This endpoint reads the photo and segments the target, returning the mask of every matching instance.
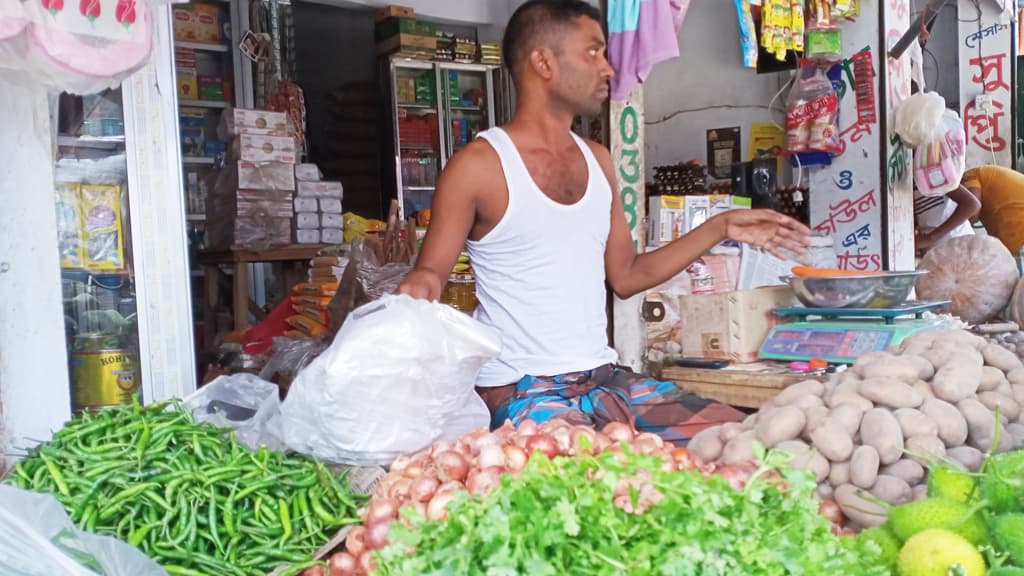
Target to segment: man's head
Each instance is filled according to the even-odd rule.
[[[586,2],[579,0],[529,0],[517,9],[508,23],[503,42],[503,54],[517,88],[522,93],[538,88],[546,93],[552,104],[563,107],[574,114],[597,114],[608,95],[608,81],[614,73],[605,56],[606,41],[599,10]]]

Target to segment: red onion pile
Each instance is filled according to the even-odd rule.
[[[626,446],[635,453],[661,457],[663,470],[700,470],[707,478],[713,474],[721,476],[735,489],[742,489],[758,468],[756,461],[717,465],[700,463],[687,450],[665,442],[654,433],[637,433],[627,424],[611,423],[600,432],[589,426],[571,425],[558,419],[539,424],[527,419],[516,429],[509,423],[494,431],[483,429],[472,432],[454,442],[439,441],[415,455],[399,457],[381,480],[369,504],[358,512],[364,524],[352,528],[347,537],[344,551],[333,554],[329,560],[328,576],[368,576],[376,569],[372,552],[387,546],[389,526],[394,520],[405,521],[399,515],[399,508],[412,506],[429,519],[439,521],[447,519],[447,506],[459,491],[466,491],[475,495],[485,494],[499,485],[502,474],[518,474],[526,465],[530,455],[538,452],[545,457],[586,455],[608,451],[619,452]],[[620,479],[616,492],[616,504],[627,513],[641,513],[663,497],[642,475]],[[632,488],[640,495],[635,507],[630,496]],[[307,570],[304,576],[321,576],[324,572]]]

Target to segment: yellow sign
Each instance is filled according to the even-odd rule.
[[[782,129],[770,123],[752,123],[750,129],[750,138],[748,146],[748,160],[752,160],[760,157],[769,156],[780,156],[784,148],[785,140],[785,135]],[[778,162],[777,170],[781,170],[781,158]]]

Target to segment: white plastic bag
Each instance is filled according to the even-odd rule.
[[[48,576],[56,574],[67,576],[167,576],[167,572],[137,549],[112,537],[96,535],[77,530],[60,503],[50,495],[30,492],[6,485],[0,485],[0,574],[7,576]]]
[[[922,144],[930,141],[936,132],[941,129],[942,112],[946,109],[944,97],[934,92],[920,92],[910,96],[900,105],[895,114],[895,131],[907,146],[911,148],[916,148]]]
[[[251,374],[241,373],[227,376],[220,376],[183,400],[184,405],[190,408],[198,421],[205,422],[224,428],[234,428],[237,441],[256,451],[261,445],[273,450],[281,450],[285,447],[282,439],[279,390],[277,385]]]
[[[914,150],[914,181],[922,196],[941,196],[953,191],[958,187],[965,171],[966,152],[965,133],[959,116],[954,110],[945,109],[942,116],[939,131],[929,140]]]
[[[449,306],[403,296],[388,295],[353,310],[328,349],[297,376],[282,407],[284,439],[290,449],[333,462],[362,465],[386,465],[400,455],[416,451],[441,438],[452,440],[489,423],[488,409],[474,391],[475,377],[481,366],[500,352],[499,333]]]

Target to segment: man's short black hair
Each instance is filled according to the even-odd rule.
[[[516,10],[508,23],[503,40],[503,57],[514,79],[517,77],[522,62],[534,48],[538,39],[558,28],[570,23],[580,16],[589,17],[600,24],[603,20],[599,9],[582,0],[529,0]]]

